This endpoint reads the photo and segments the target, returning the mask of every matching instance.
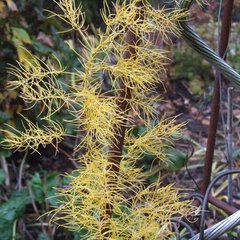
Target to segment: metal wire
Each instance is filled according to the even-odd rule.
[[[191,199],[192,198],[197,200],[201,203],[199,204],[202,204],[204,197],[202,194],[198,193],[194,193],[190,195],[187,199]]]
[[[211,64],[220,72],[226,77],[233,83],[239,86],[240,86],[240,75],[229,65],[214,51],[201,39],[199,35],[192,30],[184,20],[186,20],[184,17],[183,21],[179,21],[179,26],[182,30],[182,36],[188,44],[191,47],[197,52],[206,60]],[[179,5],[179,8],[185,10],[189,10],[193,1],[194,0],[182,0]]]
[[[240,174],[240,170],[229,170],[227,171],[221,172],[220,174],[215,177],[209,185],[206,191],[206,193],[203,201],[202,208],[201,216],[200,221],[200,238],[198,239],[202,240],[204,236],[204,232],[205,218],[205,212],[207,208],[208,204],[208,199],[212,188],[217,181],[223,177],[230,174]]]
[[[227,121],[227,154],[228,170],[233,170],[233,159],[232,155],[233,149],[233,109],[233,87],[229,87],[228,90],[228,102]],[[228,178],[228,202],[232,207],[233,201],[233,180],[231,175],[229,173]]]
[[[187,229],[188,233],[190,236],[191,237],[195,236],[194,235],[194,232],[190,225],[183,221],[179,219],[173,219],[173,222],[177,223],[181,226]]]
[[[240,210],[218,223],[213,226],[209,228],[204,231],[204,240],[208,240],[219,239],[220,236],[224,233],[232,229],[238,225],[240,224]],[[189,240],[200,240],[200,234],[198,234],[196,235]],[[238,239],[240,239],[239,237]]]

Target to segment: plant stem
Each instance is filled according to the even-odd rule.
[[[227,156],[228,166],[228,170],[233,170],[233,160],[232,155],[233,147],[232,142],[233,144],[233,87],[229,87],[228,90],[228,104],[227,123]],[[229,205],[233,205],[233,180],[232,175],[228,175],[228,201]]]
[[[227,203],[220,200],[216,198],[211,195],[210,195],[208,199],[210,203],[214,205],[216,207],[222,210],[229,215],[230,215],[236,212],[237,210],[238,212],[238,209],[232,206],[231,206]]]
[[[122,159],[122,154],[124,143],[125,135],[127,128],[127,119],[119,126],[114,126],[114,137],[111,142],[111,145],[109,149],[109,171],[115,174],[111,174],[109,181],[109,185],[111,185],[111,189],[117,182],[117,176],[119,172],[120,168],[120,164]],[[123,78],[120,83],[120,89],[118,90],[116,102],[119,111],[122,116],[125,115],[127,116],[130,108],[129,101],[132,97],[131,89],[125,85]],[[136,55],[136,49],[134,46],[138,45],[139,40],[135,33],[132,29],[128,29],[124,42],[128,48],[123,52],[123,59],[128,60]],[[111,203],[107,203],[105,207],[105,216],[101,216],[105,220],[111,218],[113,207]],[[143,16],[143,12],[142,14],[144,4],[142,0],[139,0],[136,4],[140,11],[136,15],[136,19],[141,19]],[[109,235],[109,226],[104,226],[102,231],[104,235]]]
[[[22,189],[22,179],[25,165],[28,154],[28,149],[25,153],[21,162],[20,169],[19,169],[18,184],[17,182],[18,189]]]
[[[204,172],[203,176],[203,180],[201,188],[201,193],[204,194],[211,180],[211,174],[214,152],[215,144],[217,128],[219,116],[220,102],[220,83],[221,75],[217,74],[216,78],[215,78],[213,94],[211,108],[211,115],[209,128],[208,135],[207,148],[205,158]],[[222,23],[220,40],[219,47],[219,54],[223,59],[226,55],[225,53],[227,48],[231,26],[231,20],[233,5],[233,0],[225,0],[224,2],[223,15]]]

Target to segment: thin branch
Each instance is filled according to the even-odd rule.
[[[227,124],[227,156],[228,166],[228,170],[233,170],[232,148],[233,138],[233,131],[232,127],[233,123],[233,87],[229,87],[228,90],[228,105]],[[232,175],[228,175],[228,201],[231,206],[233,203],[233,180]]]
[[[21,162],[20,168],[19,171],[18,179],[17,184],[18,189],[22,189],[22,181],[23,173],[25,165],[26,159],[27,159],[28,151],[27,149],[26,151]]]
[[[115,138],[112,141],[109,152],[109,159],[110,166],[109,170],[115,173],[114,175],[117,176],[119,172],[120,165],[122,158],[122,154],[124,142],[125,134],[127,129],[126,122],[119,126],[114,126],[115,131],[114,134]],[[128,114],[129,108],[129,100],[132,98],[131,93],[131,89],[124,84],[124,79],[120,83],[120,89],[118,92],[118,96],[116,100],[117,105],[121,114]],[[126,60],[132,58],[136,54],[136,50],[133,46],[137,45],[138,40],[136,35],[133,30],[129,29],[126,35],[125,40],[125,44],[129,47],[123,54],[123,58]],[[108,202],[106,205],[106,215],[101,217],[107,218],[111,218],[113,206]],[[144,5],[142,0],[139,0],[136,4],[136,6],[142,9]],[[111,177],[109,181],[111,185],[116,183],[117,179],[112,177]],[[103,233],[109,232],[110,228],[109,230],[107,226],[102,229]],[[140,11],[140,13],[136,15],[136,18],[142,18],[143,13],[142,15]]]
[[[211,172],[213,160],[215,144],[217,128],[219,118],[220,102],[220,74],[218,73],[215,79],[214,86],[211,109],[211,115],[208,135],[207,148],[205,159],[204,172],[203,181],[201,189],[201,192],[204,194],[210,182],[211,178]],[[225,53],[228,45],[228,41],[231,27],[231,18],[233,6],[233,0],[225,0],[224,2],[223,15],[222,23],[221,36],[219,46],[219,55],[222,57],[226,56]]]

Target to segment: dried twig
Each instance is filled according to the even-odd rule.
[[[28,150],[26,150],[26,151],[21,162],[20,168],[19,171],[18,179],[17,184],[18,189],[22,189],[22,180],[24,168],[28,153]]]
[[[227,125],[227,154],[228,166],[228,170],[232,170],[233,168],[232,150],[233,136],[232,137],[233,131],[232,127],[233,125],[233,100],[232,102],[233,94],[233,87],[229,87],[228,90],[228,106]],[[233,182],[232,175],[228,175],[228,201],[231,206],[233,203]]]
[[[203,181],[201,189],[201,192],[204,194],[210,182],[211,178],[211,172],[213,160],[215,144],[217,128],[219,116],[220,102],[220,79],[221,75],[217,74],[214,84],[214,89],[212,101],[211,110],[212,110],[208,135],[207,149],[205,157],[205,161]],[[233,0],[225,0],[224,2],[223,17],[222,23],[221,36],[219,46],[219,55],[222,57],[226,56],[225,52],[228,44],[229,35],[231,26],[231,18],[233,6]]]

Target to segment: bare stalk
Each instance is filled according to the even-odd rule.
[[[111,186],[117,184],[117,176],[119,172],[121,160],[122,160],[122,153],[124,144],[124,140],[127,127],[126,126],[127,122],[125,122],[120,126],[114,126],[114,137],[116,138],[112,139],[111,145],[109,151],[109,161],[110,165],[109,170],[115,173],[111,176],[115,176],[115,178],[111,177],[109,182]],[[129,107],[129,101],[132,97],[131,89],[125,85],[123,78],[120,84],[120,89],[118,90],[116,102],[119,110],[120,114],[124,115],[128,115]],[[123,59],[127,60],[133,57],[136,53],[136,49],[135,47],[138,43],[138,38],[133,30],[129,29],[126,35],[125,39],[125,43],[128,48],[123,54]],[[113,207],[111,203],[106,203],[106,213],[104,217],[110,219],[113,211]],[[139,0],[136,4],[137,8],[138,7],[142,10],[144,5],[142,0]],[[110,231],[106,225],[103,229],[103,233]],[[137,19],[142,17],[142,13],[140,11],[136,17]]]
[[[233,128],[232,130],[233,120],[233,98],[233,87],[229,87],[228,90],[228,104],[227,123],[227,156],[228,166],[228,170],[233,170],[232,149],[233,138],[232,136]],[[232,175],[228,175],[228,202],[231,206],[233,203],[233,182]]]
[[[25,165],[28,153],[28,150],[27,150],[24,155],[23,159],[22,159],[19,171],[18,182],[17,184],[18,188],[18,189],[22,189],[22,179],[24,172]]]
[[[219,118],[220,100],[220,83],[221,75],[217,74],[216,78],[215,78],[213,94],[211,108],[211,115],[209,128],[208,135],[207,148],[205,158],[204,170],[202,186],[201,185],[201,190],[202,194],[204,194],[211,180],[211,174],[214,152],[216,136],[218,122]],[[219,47],[219,54],[222,58],[226,56],[226,54],[225,53],[228,45],[229,35],[231,27],[231,20],[233,5],[233,0],[225,0],[224,2],[223,15],[222,23],[220,40]]]

